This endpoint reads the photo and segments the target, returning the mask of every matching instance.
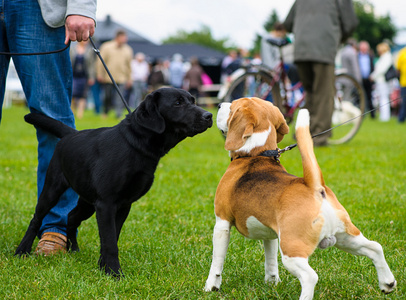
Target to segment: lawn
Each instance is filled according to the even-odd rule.
[[[155,181],[149,193],[133,205],[132,210],[123,228],[119,243],[121,265],[126,276],[119,281],[105,275],[97,269],[99,246],[98,233],[94,215],[79,228],[78,242],[81,249],[79,253],[42,257],[32,256],[22,259],[12,256],[28,225],[36,203],[36,143],[34,127],[23,122],[23,117],[28,111],[23,107],[4,108],[0,134],[0,273],[0,299],[298,299],[300,294],[300,282],[280,265],[281,282],[277,287],[264,283],[264,256],[261,242],[245,239],[233,229],[223,274],[223,283],[220,292],[204,293],[203,288],[210,268],[212,248],[212,232],[214,224],[213,201],[216,187],[229,162],[228,154],[224,149],[224,141],[215,126],[206,132],[182,142],[162,159],[157,170]],[[371,261],[364,257],[356,257],[333,248],[316,251],[308,261],[320,277],[315,290],[315,299],[406,299],[406,258],[406,125],[399,125],[394,118],[390,123],[381,123],[367,118],[356,137],[349,144],[320,148],[315,151],[326,181],[346,208],[355,224],[367,238],[378,241],[383,246],[386,258],[398,282],[397,290],[386,297],[380,293],[375,269]],[[111,126],[119,122],[111,117],[105,120],[89,111],[76,123],[79,129]],[[290,173],[301,176],[302,170],[300,155],[297,148],[281,156],[281,162]],[[290,133],[279,146],[284,147],[294,142]]]

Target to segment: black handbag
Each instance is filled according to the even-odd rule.
[[[385,74],[385,80],[388,81],[393,80],[391,79],[399,78],[399,76],[398,72],[394,67],[392,64]]]

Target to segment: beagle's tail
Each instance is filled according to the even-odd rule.
[[[310,118],[309,113],[307,109],[301,109],[298,114],[296,125],[296,136],[298,147],[302,157],[303,173],[304,180],[306,185],[311,188],[322,193],[324,190],[323,186],[325,185],[323,177],[321,171],[314,153],[313,145],[313,141],[309,130]]]

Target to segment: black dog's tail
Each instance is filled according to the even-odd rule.
[[[24,116],[24,118],[26,122],[33,125],[38,128],[42,129],[52,134],[53,134],[59,138],[61,138],[67,135],[77,132],[76,130],[66,125],[59,121],[40,113],[30,113]]]

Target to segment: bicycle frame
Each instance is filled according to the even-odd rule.
[[[290,87],[287,86],[286,83],[288,76],[284,67],[283,57],[278,64],[275,69],[270,69],[264,65],[250,65],[244,68],[254,73],[264,72],[270,74],[272,78],[268,88],[262,92],[258,90],[255,91],[258,96],[259,94],[261,99],[267,99],[275,85],[280,84],[279,88],[285,92],[281,96],[282,100],[282,104],[285,108],[284,113],[285,118],[289,119],[293,118],[294,113],[298,107],[302,106],[304,102],[305,96],[304,90],[299,100],[295,101],[294,105],[290,105],[288,99],[288,93],[294,93],[302,88],[302,83],[298,82]]]

